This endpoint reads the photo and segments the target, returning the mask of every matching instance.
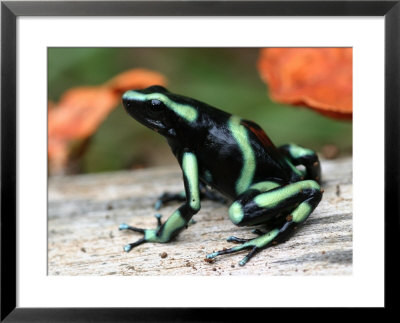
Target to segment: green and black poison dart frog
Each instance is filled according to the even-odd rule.
[[[231,253],[246,249],[251,251],[238,263],[243,266],[259,251],[273,244],[284,240],[295,227],[306,220],[321,200],[323,191],[319,184],[321,179],[319,159],[314,151],[290,144],[276,148],[264,131],[255,123],[235,116],[194,99],[175,94],[160,86],[152,86],[143,90],[131,90],[124,93],[122,99],[124,107],[128,114],[144,125],[164,136],[182,168],[185,194],[164,194],[156,204],[158,209],[163,202],[176,199],[185,201],[163,224],[157,215],[158,226],[154,229],[143,229],[121,224],[119,230],[130,230],[142,233],[144,238],[123,247],[126,252],[143,242],[168,242],[186,228],[193,215],[199,211],[202,194],[216,200],[224,199],[203,190],[207,185],[233,201],[229,208],[229,218],[235,225],[244,226],[267,224],[273,228],[270,232],[263,232],[258,229],[252,231],[259,236],[252,239],[243,239],[231,236],[226,241],[238,243],[237,246],[208,254],[205,259],[212,259],[219,255]],[[297,169],[296,165],[304,165],[304,170]]]

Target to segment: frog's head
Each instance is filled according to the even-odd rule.
[[[190,123],[196,121],[198,116],[198,112],[196,108],[188,102],[185,102],[185,98],[171,93],[162,86],[155,85],[142,90],[130,90],[124,93],[122,97],[123,105],[128,114],[147,127],[165,136],[170,137],[176,136],[176,130],[180,127],[179,123]]]

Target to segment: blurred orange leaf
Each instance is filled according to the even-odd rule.
[[[55,108],[49,109],[48,113],[49,121],[48,131],[49,137],[58,137],[64,139],[70,139],[85,138],[93,133],[108,114],[117,104],[119,99],[110,88],[104,87],[80,87],[69,90],[61,97],[60,101]]]
[[[112,88],[121,94],[129,90],[134,89],[145,88],[152,85],[164,85],[167,83],[165,77],[159,73],[143,69],[138,68],[124,72],[120,74],[108,81],[105,85]]]
[[[87,138],[94,133],[99,126],[113,109],[117,107],[121,99],[121,95],[127,90],[145,88],[152,85],[166,85],[166,80],[164,76],[155,72],[143,69],[134,69],[121,73],[101,86],[81,87],[73,88],[64,93],[58,103],[49,102],[48,113],[48,152],[51,169],[56,172],[60,171],[67,165],[69,152],[68,145],[73,140]]]
[[[258,65],[258,69],[261,77],[268,85],[271,98],[276,101],[287,104],[306,106],[316,110],[325,115],[336,118],[345,119],[352,119],[352,48],[266,48],[261,50]]]

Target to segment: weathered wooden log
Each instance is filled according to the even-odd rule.
[[[239,228],[230,222],[227,213],[227,206],[214,202],[205,200],[199,213],[194,218],[197,222],[191,225],[172,242],[165,244],[146,243],[134,248],[130,253],[123,252],[123,246],[140,238],[140,233],[118,231],[118,225],[123,222],[139,227],[154,228],[156,224],[154,204],[158,196],[166,191],[175,192],[183,190],[182,176],[179,167],[167,167],[130,171],[73,176],[53,177],[49,179],[48,228],[48,275],[55,275],[321,275],[347,275],[352,273],[352,159],[348,157],[334,160],[322,160],[323,181],[322,185],[325,191],[322,201],[306,222],[298,227],[294,235],[285,242],[263,250],[242,267],[237,264],[248,251],[218,257],[211,263],[205,261],[205,254],[233,245],[225,239],[232,235],[245,238],[255,237],[250,228],[244,227]],[[166,219],[180,204],[174,202],[163,207],[160,211]]]

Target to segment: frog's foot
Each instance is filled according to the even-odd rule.
[[[169,202],[174,201],[184,201],[186,200],[186,196],[185,191],[181,191],[183,192],[176,193],[172,193],[166,192],[159,196],[154,206],[156,210],[159,210],[161,207]]]
[[[239,263],[240,266],[244,266],[256,253],[265,248],[276,238],[280,231],[279,229],[275,229],[263,234],[256,238],[252,239],[243,239],[232,236],[226,240],[230,242],[241,243],[243,244],[227,249],[225,249],[206,255],[206,259],[212,259],[220,255],[238,252],[245,249],[251,249],[250,253],[247,254]]]
[[[226,240],[227,242],[240,243],[244,243],[253,240],[253,238],[247,239],[239,238],[235,236],[229,236]],[[259,236],[266,234],[266,232],[264,232],[259,229],[254,229],[251,231],[253,234],[257,234]]]
[[[170,202],[175,201],[184,201],[186,200],[186,196],[185,191],[182,191],[178,193],[174,193],[166,192],[159,196],[154,206],[156,210],[158,210],[163,206]],[[227,204],[228,200],[224,197],[216,192],[213,191],[203,184],[200,184],[200,199],[202,200],[206,199],[217,202],[223,204]]]
[[[233,236],[231,236],[227,238],[226,241],[236,243],[244,243],[249,241],[253,239],[246,239],[240,238]]]
[[[204,184],[200,191],[200,195],[201,199],[206,199],[217,202],[223,204],[228,204],[228,200],[224,197],[216,192],[211,190],[212,189],[208,189]]]
[[[253,229],[251,232],[260,236],[261,235],[263,235],[267,232],[264,232],[259,229]]]
[[[132,243],[125,245],[123,248],[125,252],[128,252],[133,248],[145,242],[152,241],[157,241],[155,240],[151,240],[150,237],[155,236],[157,237],[159,231],[162,225],[161,218],[161,214],[156,214],[155,216],[157,220],[157,227],[155,230],[151,229],[144,229],[131,226],[130,226],[125,223],[120,224],[119,229],[120,231],[127,230],[128,230],[141,233],[145,236],[144,237]]]
[[[207,260],[208,259],[212,259],[220,255],[232,253],[237,252],[244,249],[251,249],[250,253],[247,254],[239,263],[240,266],[244,266],[249,260],[253,255],[261,249],[256,246],[251,246],[249,245],[245,246],[245,243],[240,246],[234,247],[229,249],[225,249],[206,255]]]

